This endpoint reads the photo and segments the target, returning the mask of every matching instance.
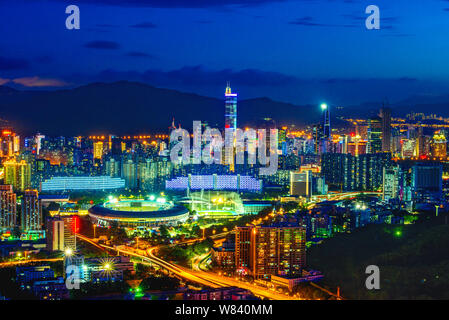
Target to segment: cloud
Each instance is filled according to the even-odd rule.
[[[132,28],[151,29],[158,27],[153,23],[151,22],[143,22],[141,23],[136,24],[129,26]]]
[[[46,64],[51,63],[55,60],[53,58],[47,55],[45,56],[39,56],[34,59],[34,61],[39,62],[37,63]]]
[[[21,70],[29,68],[29,62],[23,59],[8,58],[6,57],[0,57],[0,70],[3,71],[17,70]]]
[[[11,79],[2,78],[0,78],[0,86],[5,84],[11,81],[9,80]]]
[[[293,21],[289,22],[289,24],[302,26],[311,27],[336,27],[353,28],[357,27],[357,25],[351,24],[341,24],[343,25],[336,24],[332,24],[316,22],[313,18],[309,16],[304,16],[306,17],[299,18]]]
[[[222,85],[228,80],[239,84],[252,87],[265,86],[277,87],[290,84],[298,83],[299,79],[293,76],[288,75],[276,72],[272,72],[254,69],[247,69],[236,71],[231,69],[217,70],[211,70],[207,69],[202,66],[188,66],[178,69],[169,71],[165,71],[154,69],[147,70],[143,72],[131,71],[106,70],[94,76],[78,75],[71,76],[72,82],[78,83],[96,81],[115,81],[124,80],[137,81],[160,86],[199,86]]]
[[[26,77],[18,78],[11,80],[13,83],[21,85],[27,87],[61,87],[66,86],[69,84],[59,79],[47,78],[41,78],[37,76],[33,76],[35,77]]]
[[[120,48],[120,46],[117,42],[100,40],[96,40],[96,41],[87,42],[84,46],[84,47],[93,49],[110,50],[115,50]]]
[[[233,5],[238,6],[255,6],[267,3],[287,2],[292,0],[79,0],[80,3],[85,2],[91,4],[107,5],[127,7],[141,7],[164,8],[199,8],[222,7]],[[67,3],[71,1],[66,0]]]
[[[125,54],[125,55],[129,57],[144,58],[148,58],[153,59],[157,58],[155,56],[144,52],[134,51],[132,51]]]

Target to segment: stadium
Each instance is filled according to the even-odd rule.
[[[112,200],[100,205],[95,205],[89,209],[89,216],[93,223],[102,226],[109,226],[113,222],[117,222],[120,227],[127,227],[131,228],[140,227],[157,227],[163,225],[175,225],[186,221],[189,217],[189,213],[188,209],[181,205],[175,205],[171,203],[165,203],[165,201],[135,200]]]

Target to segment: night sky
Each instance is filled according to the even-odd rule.
[[[21,89],[62,89],[98,81],[131,80],[221,98],[227,79],[242,98],[267,96],[276,100],[301,104],[325,101],[334,104],[354,104],[362,102],[388,100],[394,102],[416,95],[435,96],[448,94],[449,74],[449,0],[348,0],[344,1],[330,0],[228,0],[86,0],[82,1],[48,0],[0,0],[0,83]],[[371,4],[379,5],[381,15],[381,30],[367,30],[365,26],[365,8]],[[67,30],[65,7],[70,4],[78,4],[81,14],[81,30]]]

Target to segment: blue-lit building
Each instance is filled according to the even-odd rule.
[[[230,87],[230,83],[228,82],[225,93],[225,128],[229,128],[235,130],[237,129],[237,94],[232,92]]]
[[[118,178],[113,178],[109,176],[77,176],[75,177],[54,177],[50,179],[46,180],[41,183],[41,191],[62,191],[85,190],[103,190],[120,189],[125,187],[125,180]]]
[[[263,184],[261,180],[249,176],[237,175],[219,175],[215,174],[209,175],[189,175],[187,176],[174,178],[166,181],[166,189],[169,190],[236,190],[250,192],[261,192],[262,190]]]

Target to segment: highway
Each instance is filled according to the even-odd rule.
[[[7,262],[0,263],[0,268],[10,267],[13,266],[31,263],[40,262],[54,262],[61,261],[64,259],[62,258],[55,258],[51,259],[32,259],[15,261]]]
[[[112,247],[95,243],[93,240],[87,237],[77,234],[77,237],[96,246],[105,250],[110,250],[142,259],[144,261],[152,263],[161,267],[186,280],[198,283],[202,285],[214,288],[227,287],[237,287],[249,290],[256,296],[266,298],[273,300],[296,300],[296,299],[287,295],[262,287],[258,286],[232,278],[219,275],[211,272],[207,272],[199,270],[191,270],[175,264],[165,261],[154,255],[158,248],[156,247],[149,248],[147,251],[147,255],[138,254],[127,249]]]

